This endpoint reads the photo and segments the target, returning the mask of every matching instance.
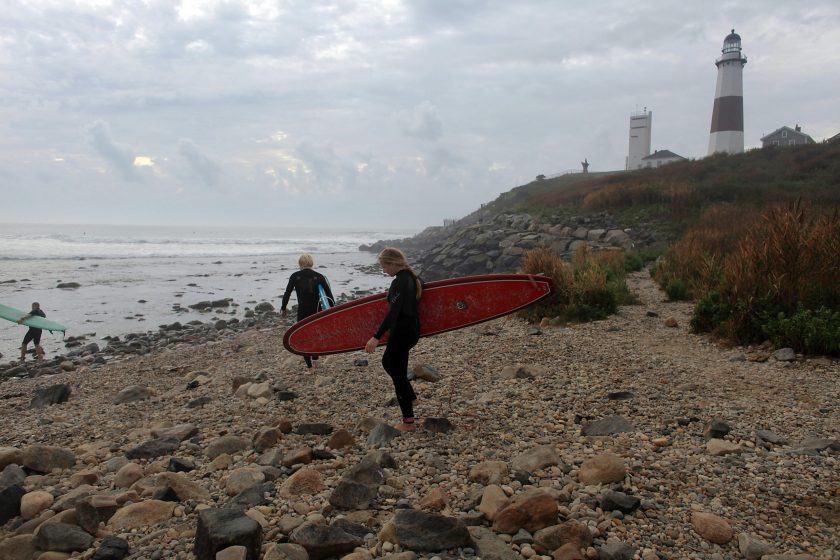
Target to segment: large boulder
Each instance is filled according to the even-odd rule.
[[[196,560],[215,560],[218,552],[230,546],[244,546],[247,551],[247,560],[259,560],[262,542],[262,530],[260,524],[237,509],[224,508],[226,509],[208,509],[200,512],[197,526],[194,550]]]

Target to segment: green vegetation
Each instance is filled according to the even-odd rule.
[[[530,251],[523,257],[523,272],[533,274],[541,273],[551,278],[555,285],[556,293],[545,301],[521,311],[521,315],[532,321],[538,321],[547,316],[557,322],[581,322],[602,319],[616,312],[619,305],[636,303],[634,294],[628,289],[625,280],[627,272],[641,269],[649,256],[633,252],[615,251],[592,252],[584,245],[575,254],[571,263],[565,262],[550,249],[542,247]]]
[[[794,202],[772,206],[762,214],[741,216],[739,220],[719,221],[716,228],[695,226],[668,250],[654,271],[654,276],[667,292],[677,281],[682,281],[697,300],[690,326],[694,332],[710,332],[733,341],[747,343],[769,340],[775,344],[789,346],[804,352],[840,355],[840,212]]]
[[[485,207],[494,212],[529,213],[535,215],[583,215],[607,212],[621,228],[635,228],[642,224],[656,226],[662,233],[677,235],[683,232],[710,207],[719,205],[736,207],[744,211],[759,211],[767,205],[801,199],[822,207],[840,204],[840,143],[788,147],[768,147],[737,155],[720,154],[699,160],[680,162],[656,168],[626,172],[571,174],[523,185],[505,193]]]
[[[840,222],[840,143],[754,150],[741,155],[717,155],[697,161],[681,162],[656,169],[596,174],[574,174],[531,183],[506,193],[488,206],[491,212],[525,212],[540,216],[582,216],[607,213],[618,228],[651,228],[674,241],[650,272],[671,300],[696,299],[691,325],[694,332],[709,332],[734,342],[749,343],[767,340],[805,352],[840,355]],[[590,320],[604,317],[633,297],[627,293],[623,274],[647,259],[643,256],[610,251],[604,256],[585,254],[566,265],[552,264],[552,254],[542,250],[527,255],[523,266],[526,271],[551,271],[559,290],[554,300],[527,312],[530,317],[550,316],[565,320]]]

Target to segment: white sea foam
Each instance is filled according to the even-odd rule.
[[[39,301],[49,318],[68,326],[68,336],[96,332],[95,338],[156,329],[161,324],[193,320],[209,321],[219,313],[179,312],[174,310],[204,300],[230,298],[237,304],[224,315],[242,318],[245,309],[265,300],[278,307],[290,273],[297,269],[297,256],[303,252],[312,253],[318,270],[328,276],[336,294],[352,298],[356,290],[385,290],[391,279],[381,274],[365,272],[375,261],[375,255],[357,250],[359,245],[410,236],[412,231],[332,230],[277,228],[211,228],[112,226],[56,226],[0,224],[0,302],[27,311],[32,301]],[[15,358],[25,328],[0,320],[0,362]],[[65,351],[60,336],[44,334],[44,347],[50,355]],[[57,288],[60,282],[77,282],[80,287],[71,291]]]

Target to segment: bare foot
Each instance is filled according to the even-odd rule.
[[[408,432],[413,431],[417,428],[414,422],[410,423],[401,422],[395,425],[395,429],[396,429],[402,432]]]

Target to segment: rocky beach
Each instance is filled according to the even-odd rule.
[[[303,360],[284,351],[279,341],[288,324],[267,308],[232,324],[182,325],[145,340],[125,340],[126,352],[90,347],[64,359],[48,373],[0,383],[0,405],[6,428],[0,442],[0,559],[114,558],[371,559],[619,559],[840,558],[840,443],[837,431],[840,363],[767,347],[725,347],[687,331],[690,304],[667,302],[644,271],[629,280],[640,301],[604,321],[565,327],[531,325],[514,316],[422,340],[412,353],[420,426],[412,433],[392,429],[399,416],[390,382],[378,363],[382,351],[324,357],[315,376],[304,373]]]

